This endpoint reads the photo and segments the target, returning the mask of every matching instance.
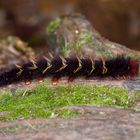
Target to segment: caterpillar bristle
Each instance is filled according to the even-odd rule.
[[[56,56],[51,59],[49,59],[45,57],[40,58],[36,60],[27,62],[27,63],[21,65],[17,65],[11,68],[8,68],[4,70],[0,70],[0,86],[8,85],[14,83],[21,81],[28,81],[28,82],[34,79],[42,79],[45,77],[52,77],[53,84],[54,83],[58,83],[58,80],[62,77],[63,77],[67,76],[69,82],[73,81],[76,77],[84,77],[88,79],[88,78],[97,77],[101,78],[108,77],[126,77],[128,76],[133,77],[138,75],[139,69],[139,65],[137,61],[135,60],[131,60],[130,58],[120,57],[115,58],[108,60],[102,61],[104,60],[93,60],[90,58],[79,58],[77,57],[65,58],[61,56]]]

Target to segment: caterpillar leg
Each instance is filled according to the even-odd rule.
[[[68,79],[68,83],[70,83],[74,81],[76,77],[72,76],[69,76]]]
[[[52,79],[52,85],[54,85],[54,86],[58,84],[60,79],[60,77],[58,77],[54,76]]]
[[[41,77],[39,78],[38,79],[39,83],[41,83],[45,80]]]
[[[25,85],[30,85],[31,83],[31,81],[27,80],[25,81]]]

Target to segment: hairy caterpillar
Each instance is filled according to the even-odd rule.
[[[128,57],[126,58],[122,56],[108,60],[104,61],[100,60],[93,60],[89,58],[85,58],[71,57],[65,58],[61,56],[55,56],[54,58],[50,59],[49,59],[45,57],[40,58],[37,60],[30,61],[20,66],[21,65],[15,65],[15,66],[11,68],[7,68],[0,71],[0,86],[2,86],[21,81],[30,81],[34,79],[42,78],[47,77],[52,77],[53,80],[57,80],[62,77],[67,76],[65,77],[69,77],[69,80],[78,77],[92,78],[93,77],[114,77],[114,78],[118,76],[129,76],[133,77],[138,75],[139,69],[139,67],[138,62]]]
[[[101,37],[101,35],[95,30],[87,19],[81,15],[75,15],[65,16],[57,19],[51,22],[47,29],[47,39],[50,40],[50,48],[49,52],[53,53],[54,56],[50,58],[48,57],[41,57],[35,60],[28,61],[28,62],[1,70],[0,71],[0,86],[2,86],[21,81],[30,81],[34,79],[38,79],[46,77],[52,77],[52,81],[57,81],[62,77],[68,77],[69,81],[73,81],[72,80],[77,77],[92,78],[97,78],[112,77],[116,78],[117,77],[126,77],[128,76],[133,77],[138,75],[139,70],[139,66],[138,61],[136,61],[140,59],[140,53],[129,49],[123,46],[109,41]]]

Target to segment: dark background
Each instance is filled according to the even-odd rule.
[[[45,45],[45,29],[48,24],[50,20],[60,15],[71,14],[69,13],[78,12],[83,13],[92,23],[95,28],[105,37],[111,40],[125,45],[133,49],[140,50],[140,0],[0,0],[0,38],[3,38],[9,35],[17,35],[22,39],[28,42],[32,47],[36,46]]]

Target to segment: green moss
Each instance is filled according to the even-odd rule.
[[[78,42],[77,40],[76,47],[78,49],[82,49],[80,48],[84,45],[91,45],[92,41],[92,38],[90,33],[88,32],[82,32],[79,37]]]
[[[59,27],[61,20],[60,18],[56,18],[55,20],[51,21],[47,28],[47,33],[52,33]]]
[[[67,118],[71,116],[75,116],[79,112],[67,109],[63,109],[63,107],[67,106],[80,105],[86,105],[107,106],[111,106],[123,108],[132,108],[134,104],[134,100],[131,99],[133,98],[129,98],[128,92],[126,89],[109,87],[91,86],[59,86],[54,88],[50,88],[44,84],[41,84],[36,88],[32,90],[26,91],[18,91],[14,94],[10,94],[8,93],[0,96],[0,112],[10,112],[7,114],[2,116],[1,114],[0,119],[0,120],[5,121],[14,120],[18,118],[33,118],[62,117]]]

